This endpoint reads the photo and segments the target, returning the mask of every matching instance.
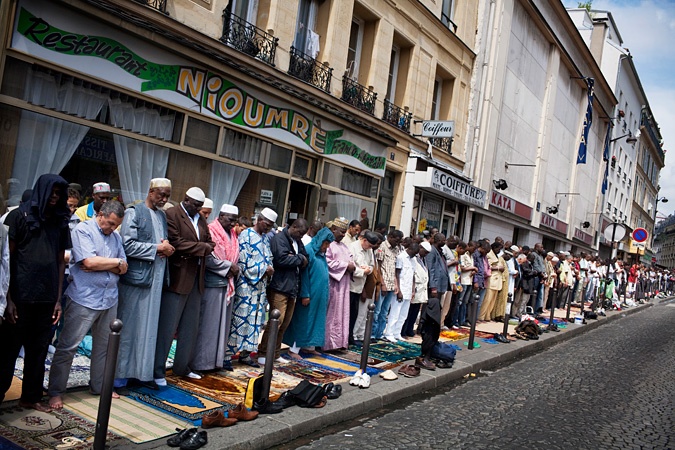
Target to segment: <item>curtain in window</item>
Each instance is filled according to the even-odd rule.
[[[169,149],[161,146],[114,134],[113,137],[123,199],[126,204],[145,199],[151,178],[165,177],[168,164]],[[113,126],[163,140],[171,140],[174,122],[174,115],[160,115],[158,110],[142,106],[138,107],[131,103],[122,101],[118,99],[113,99],[109,101],[111,120]]]
[[[225,203],[234,205],[237,198],[241,190],[249,175],[250,170],[213,160],[212,165],[209,196],[214,202],[214,212],[213,217],[217,217],[221,206]]]
[[[21,120],[17,140],[16,154],[13,166],[12,177],[18,181],[13,185],[10,194],[10,205],[16,205],[23,191],[32,187],[39,176],[46,173],[60,173],[66,165],[89,130],[89,127],[24,110],[21,114]],[[81,85],[75,85],[70,81],[60,84],[54,76],[41,72],[30,72],[26,81],[26,92],[24,98],[27,102],[78,117],[92,120],[97,117],[107,97],[106,95]]]
[[[343,194],[333,193],[329,193],[329,202],[335,204],[338,212],[338,216],[347,218],[349,221],[360,218],[360,214],[362,202],[360,199]]]

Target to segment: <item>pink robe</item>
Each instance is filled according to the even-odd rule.
[[[334,241],[330,245],[326,253],[326,257],[329,270],[329,300],[327,313],[326,326],[325,343],[322,350],[330,350],[348,347],[349,329],[349,304],[350,274],[346,270],[349,263],[353,258],[348,246],[343,243]]]

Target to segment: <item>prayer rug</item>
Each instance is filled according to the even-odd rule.
[[[322,369],[324,368],[343,373],[345,377],[348,376],[352,376],[360,367],[360,363],[345,360],[335,356],[326,354],[321,354],[317,355],[303,355],[303,362],[309,364],[316,366]],[[369,376],[375,376],[384,370],[375,367],[367,366],[366,371]],[[291,364],[295,363],[297,361],[293,361]]]
[[[416,358],[416,357],[420,356],[420,350],[421,346],[418,344],[402,341],[395,343],[384,341],[379,341],[379,342],[371,344],[369,348],[369,356],[391,363],[398,363]],[[361,347],[355,346],[350,346],[350,350],[357,352],[361,352]]]
[[[216,410],[234,406],[218,400],[210,396],[195,393],[173,384],[170,384],[157,390],[153,390],[145,387],[135,387],[129,388],[130,393],[129,398],[174,416],[185,421],[188,421],[195,425],[199,425],[203,414]]]
[[[174,434],[176,428],[187,428],[187,421],[168,414],[158,413],[155,408],[150,407],[126,397],[118,399],[113,399],[108,430],[135,443],[141,443],[150,441]],[[64,397],[64,409],[76,415],[95,423],[97,419],[99,402],[100,398],[85,391],[67,393]]]
[[[67,389],[78,387],[88,386],[90,375],[90,368],[91,362],[89,358],[83,355],[76,353],[73,362],[67,384]],[[54,354],[49,353],[45,361],[45,371],[43,385],[45,391],[48,384],[49,372]],[[23,378],[24,359],[20,357],[16,359],[14,376],[21,379]]]
[[[95,423],[65,410],[56,411],[46,413],[19,407],[16,402],[11,402],[0,410],[0,434],[3,438],[0,442],[0,448],[9,450],[20,449],[36,449],[55,448],[59,445],[72,444],[68,449],[91,449],[95,432]],[[112,446],[126,442],[121,438],[108,431],[107,442]]]
[[[285,364],[275,367],[275,370],[298,379],[298,383],[302,380],[306,380],[316,384],[323,384],[331,382],[335,382],[347,378],[345,373],[332,369],[312,364],[303,360],[299,361],[294,361],[290,364]]]
[[[466,328],[460,328],[457,330],[450,330],[442,331],[440,337],[446,340],[453,341],[468,339],[470,335],[470,329]],[[483,332],[476,329],[475,333],[475,337],[480,338],[490,338],[494,337],[494,333]]]

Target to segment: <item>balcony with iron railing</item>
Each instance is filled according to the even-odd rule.
[[[372,115],[374,114],[374,112],[377,95],[371,88],[363,86],[345,75],[343,78],[343,90],[341,99],[355,107]]]
[[[433,146],[434,146],[446,152],[450,155],[451,155],[452,138],[450,137],[447,137],[443,138],[429,138],[429,140]]]
[[[330,89],[333,69],[328,67],[327,63],[321,63],[308,55],[291,46],[290,53],[289,74],[330,94]]]
[[[149,7],[157,10],[165,14],[168,14],[166,8],[167,10],[167,4],[168,0],[133,0],[138,3],[143,4]]]
[[[401,108],[385,99],[384,102],[384,110],[382,120],[398,128],[407,133],[409,133],[411,124],[412,114],[405,108]]]
[[[648,112],[646,109],[642,109],[640,126],[645,128],[657,151],[662,160],[664,160],[665,155],[663,151],[661,142],[662,140],[660,131],[652,116]]]
[[[275,66],[275,54],[278,43],[278,39],[271,34],[255,26],[225,9],[223,16],[223,32],[220,40],[230,46],[241,52],[258,59],[272,66]]]

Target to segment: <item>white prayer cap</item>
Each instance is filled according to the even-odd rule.
[[[557,257],[553,257],[551,261],[555,263],[559,262],[559,258]]]
[[[213,201],[209,198],[205,198],[204,203],[203,201],[202,209],[213,209]]]
[[[239,213],[238,207],[234,205],[227,204],[223,204],[221,207],[220,212],[223,213],[238,215]]]
[[[420,243],[420,246],[426,250],[427,252],[431,252],[431,246],[429,242],[425,241],[424,241]]]
[[[520,248],[516,245],[512,245],[510,248],[510,250],[514,252],[515,254],[515,252],[519,252],[520,250]]]
[[[187,190],[186,195],[191,198],[199,202],[204,202],[206,198],[204,193],[203,190],[198,187],[192,187]]]
[[[94,194],[103,193],[109,193],[111,192],[111,188],[109,184],[104,182],[100,182],[93,185],[93,192]]]
[[[169,179],[165,178],[155,178],[150,181],[150,189],[166,187],[171,188],[171,182]]]
[[[276,222],[278,215],[276,212],[271,209],[266,207],[260,213],[263,217],[273,222]]]

